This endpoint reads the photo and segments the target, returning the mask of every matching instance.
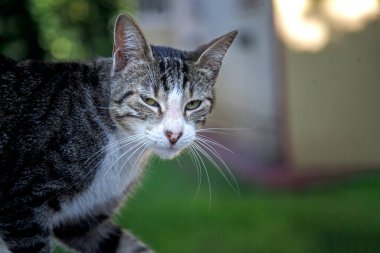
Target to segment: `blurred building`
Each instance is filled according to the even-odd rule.
[[[380,115],[378,111],[380,107],[380,75],[378,69],[380,65],[380,41],[379,4],[378,0],[366,0],[362,1],[354,0],[297,1],[291,10],[282,0],[276,0],[276,8],[277,26],[281,37],[290,49],[286,49],[284,54],[286,73],[285,79],[288,114],[291,153],[295,164],[297,168],[324,170],[366,170],[380,166],[380,135],[378,130],[380,126]],[[292,15],[291,19],[286,17]]]

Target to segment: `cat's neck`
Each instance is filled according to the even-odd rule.
[[[82,96],[85,101],[86,111],[94,118],[107,134],[111,133],[116,131],[116,127],[113,121],[109,112],[110,99],[111,93],[111,80],[112,58],[99,58],[92,62],[84,64],[88,67],[88,72],[84,73],[84,77],[87,81],[82,88]]]
[[[96,77],[98,80],[99,84],[99,88],[101,88],[103,92],[107,93],[108,95],[110,94],[111,82],[111,74],[113,62],[112,58],[99,58],[92,62],[92,77]]]

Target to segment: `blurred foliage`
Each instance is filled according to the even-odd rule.
[[[5,55],[14,59],[41,59],[54,60],[77,59],[87,59],[99,56],[110,56],[112,51],[112,44],[113,24],[117,14],[122,13],[130,13],[135,11],[137,7],[137,0],[77,0],[73,1],[65,0],[0,0],[0,52]]]

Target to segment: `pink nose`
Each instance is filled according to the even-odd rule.
[[[173,131],[165,130],[164,132],[166,137],[168,138],[169,142],[173,145],[175,144],[182,135],[182,132],[176,133],[171,132]]]

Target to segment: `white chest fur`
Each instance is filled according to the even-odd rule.
[[[145,166],[145,162],[150,152],[145,150],[139,145],[136,146],[136,142],[126,145],[125,142],[119,142],[121,138],[127,137],[125,135],[119,138],[111,137],[106,150],[105,151],[105,157],[96,173],[91,185],[83,192],[75,197],[72,201],[61,204],[61,210],[53,216],[53,226],[57,225],[63,222],[64,220],[82,217],[85,215],[98,212],[102,210],[108,212],[108,208],[107,203],[116,199],[122,199],[129,185],[135,181],[141,174]]]

